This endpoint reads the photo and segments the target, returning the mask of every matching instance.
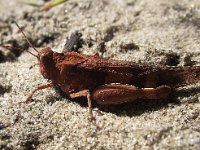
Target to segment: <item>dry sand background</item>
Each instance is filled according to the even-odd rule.
[[[41,91],[34,95],[34,101],[25,105],[18,104],[19,102],[24,101],[32,90],[39,84],[46,82],[41,75],[38,68],[36,59],[24,51],[19,57],[13,53],[1,48],[0,61],[0,149],[72,149],[189,149],[200,149],[200,116],[199,118],[200,102],[199,85],[192,86],[178,89],[173,98],[177,102],[147,101],[140,101],[125,105],[104,108],[100,106],[95,106],[100,112],[94,111],[100,129],[96,130],[95,126],[87,120],[88,114],[86,102],[80,103],[74,102],[62,97],[53,89],[48,89]],[[76,30],[80,30],[83,34],[84,44],[80,51],[87,54],[92,54],[100,51],[100,45],[104,41],[106,50],[103,54],[104,57],[156,64],[171,65],[200,65],[200,4],[199,0],[127,0],[70,0],[46,12],[41,12],[37,9],[19,2],[18,0],[0,1],[0,42],[6,44],[11,44],[23,48],[27,48],[27,44],[22,35],[18,33],[16,27],[11,20],[14,19],[24,28],[28,36],[36,47],[40,48],[48,46],[58,51],[62,49],[66,37]]]

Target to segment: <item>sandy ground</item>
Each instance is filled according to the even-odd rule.
[[[151,101],[140,101],[115,107],[109,107],[95,106],[95,109],[100,111],[93,111],[100,129],[97,129],[92,123],[87,120],[88,115],[87,102],[74,102],[63,97],[53,89],[46,89],[41,91],[34,95],[34,101],[23,106],[18,103],[24,101],[32,90],[39,84],[47,82],[40,74],[36,59],[28,53],[24,52],[20,54],[14,53],[1,48],[0,59],[0,149],[200,149],[200,118],[199,116],[200,104],[199,84],[188,87],[178,88],[173,98],[175,102]],[[93,54],[100,51],[101,43],[105,42],[105,50],[102,57],[109,57],[115,59],[134,61],[139,63],[144,62],[153,64],[174,65],[180,66],[187,65],[200,65],[200,2],[197,0],[169,0],[147,0],[95,0],[70,0],[46,12],[42,12],[17,0],[6,2],[0,0],[0,42],[4,44],[10,44],[24,49],[27,48],[27,44],[23,37],[11,20],[14,19],[23,27],[27,35],[36,47],[40,48],[48,46],[57,51],[61,51],[66,37],[76,30],[80,30],[83,34],[84,45],[80,50],[81,53],[89,54]],[[42,0],[37,2],[42,3]]]

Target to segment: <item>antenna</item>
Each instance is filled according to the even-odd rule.
[[[20,51],[24,51],[23,49],[10,46],[0,44],[0,47],[2,47],[9,50],[13,51],[15,49]],[[31,52],[27,50],[24,50],[26,51],[37,58],[39,57],[37,56]]]
[[[25,34],[22,29],[14,19],[14,22],[19,29],[20,31],[23,35],[28,43],[33,49],[34,50],[38,53],[40,52],[32,45],[32,44],[28,39],[26,35]]]

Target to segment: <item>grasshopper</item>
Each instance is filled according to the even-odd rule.
[[[18,24],[16,24],[23,34],[29,44],[37,53],[36,55],[28,51],[30,53],[38,59],[41,75],[50,82],[47,84],[38,86],[30,95],[27,100],[30,100],[36,91],[50,87],[59,86],[61,90],[67,94],[71,99],[79,97],[86,97],[87,99],[90,117],[93,118],[91,101],[93,100],[102,105],[116,105],[133,101],[139,99],[164,99],[168,97],[173,90],[173,89],[184,85],[196,83],[200,80],[200,67],[178,67],[140,64],[132,62],[114,60],[100,57],[98,54],[92,55],[86,55],[71,51],[60,53],[52,51],[51,48],[45,48],[38,50],[31,44]],[[71,46],[74,44],[66,44]]]

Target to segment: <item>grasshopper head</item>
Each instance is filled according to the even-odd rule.
[[[53,60],[53,54],[54,52],[49,48],[44,48],[39,51],[34,47],[25,34],[21,28],[15,20],[14,22],[20,31],[24,36],[30,47],[32,47],[32,48],[36,53],[37,51],[37,55],[36,55],[30,51],[29,50],[25,50],[28,52],[39,60],[40,65],[40,69],[41,73],[42,74],[44,78],[52,80],[52,78],[53,80],[55,75],[56,75],[54,71],[55,71],[55,64]]]
[[[53,52],[50,48],[46,47],[48,48],[44,48],[39,51],[38,55],[38,59],[39,61],[41,74],[45,77],[44,78],[48,79],[52,79],[53,72],[54,68],[53,69],[54,65],[53,56]]]

